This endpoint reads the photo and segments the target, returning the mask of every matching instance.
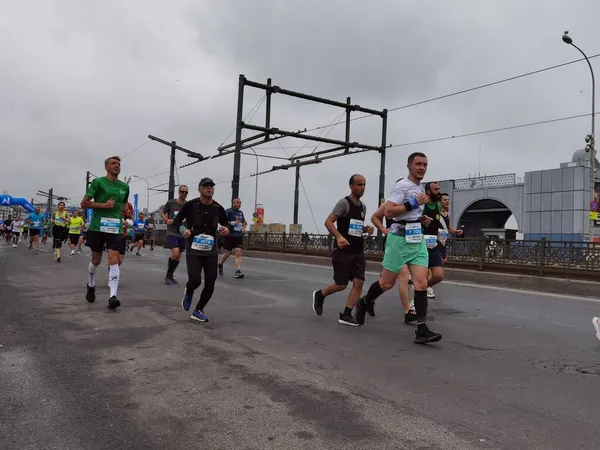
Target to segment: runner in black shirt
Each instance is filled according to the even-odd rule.
[[[173,226],[179,229],[186,241],[186,262],[188,274],[188,280],[181,306],[187,311],[190,309],[194,292],[201,284],[203,270],[205,275],[204,287],[191,319],[200,322],[207,322],[208,318],[203,311],[212,296],[217,276],[218,259],[217,236],[217,229],[220,235],[225,236],[229,235],[228,222],[224,208],[212,199],[214,192],[214,181],[209,178],[203,178],[199,184],[200,197],[185,203],[173,222]]]

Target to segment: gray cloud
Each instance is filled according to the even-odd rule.
[[[53,186],[59,194],[81,198],[86,169],[101,174],[103,160],[108,154],[125,154],[144,142],[148,133],[175,140],[183,146],[210,155],[234,127],[238,73],[262,82],[268,77],[283,87],[341,100],[348,96],[361,105],[375,108],[394,107],[579,57],[577,52],[562,43],[559,36],[566,28],[587,53],[600,52],[594,19],[600,12],[600,5],[590,0],[569,5],[558,1],[502,2],[359,2],[331,1],[243,2],[225,1],[119,2],[39,1],[11,3],[0,17],[0,142],[3,156],[0,188],[27,197]],[[495,87],[391,113],[388,143],[397,144],[589,112],[590,79],[585,64],[578,64]],[[538,127],[389,150],[386,188],[405,171],[405,157],[413,150],[425,151],[430,157],[431,179],[461,178],[478,171],[481,146],[481,173],[522,172],[543,167],[553,167],[569,159],[589,129],[589,120],[582,119]],[[338,159],[302,169],[303,184],[319,227],[337,198],[346,194],[349,174],[362,171],[368,178],[367,202],[371,211],[377,202],[378,156],[372,153]],[[293,130],[330,123],[341,111],[275,96],[273,104],[273,124]],[[290,222],[292,214],[293,170],[259,177],[259,201],[265,205],[268,221]],[[168,149],[151,142],[123,160],[124,175],[152,176],[168,170]],[[223,200],[229,197],[232,157],[228,156],[177,171],[180,181],[194,186],[201,176],[210,175],[219,182],[217,193]],[[379,142],[380,124],[376,118],[352,122],[352,139],[375,144]],[[247,210],[252,209],[255,177],[242,179],[242,196]],[[301,220],[310,230],[315,228],[304,193],[301,194]],[[242,176],[256,171],[254,156],[242,156]],[[261,93],[248,91],[246,113],[261,98]],[[285,153],[272,143],[259,152],[280,156]],[[145,183],[137,181],[131,185],[144,199]],[[152,207],[164,203],[164,195],[150,195]],[[286,139],[280,142],[287,147],[301,147],[302,141]],[[165,183],[165,174],[149,178],[151,185]],[[329,136],[343,138],[343,126],[337,126]],[[261,159],[260,171],[278,163]],[[253,122],[259,122],[265,110],[261,108]],[[179,164],[189,160],[178,154]],[[299,149],[287,148],[288,156]]]

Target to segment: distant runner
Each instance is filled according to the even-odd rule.
[[[185,251],[186,245],[186,240],[180,232],[178,228],[173,223],[178,214],[185,203],[189,190],[186,185],[180,185],[178,192],[178,198],[168,200],[161,212],[161,216],[163,220],[167,225],[167,243],[168,247],[171,251],[171,255],[168,260],[167,271],[164,280],[164,284],[169,285],[174,284],[178,284],[174,276],[174,274],[180,262],[181,254]]]
[[[226,210],[227,220],[228,218],[230,232],[228,236],[224,238],[224,242],[223,246],[225,251],[219,264],[219,275],[223,276],[223,266],[234,250],[235,252],[235,257],[236,271],[233,278],[243,278],[244,276],[241,271],[243,239],[243,234],[246,229],[247,223],[244,216],[244,213],[240,210],[241,206],[241,201],[238,197],[232,200],[232,207]]]

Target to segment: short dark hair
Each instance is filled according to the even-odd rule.
[[[449,197],[449,194],[445,192],[444,192],[440,194],[440,197],[446,196]]]
[[[117,160],[117,161],[121,162],[121,160],[119,156],[112,156],[105,159],[105,166],[108,165],[108,162],[113,159]]]
[[[233,198],[232,199],[232,203],[237,200],[241,202],[241,199],[239,197],[235,197]]]
[[[431,189],[431,185],[434,184],[440,184],[436,181],[431,181],[433,182],[427,182],[425,185],[425,192],[430,191]]]
[[[354,174],[350,177],[349,182],[349,186],[352,186],[354,184],[355,178],[355,177],[362,176],[361,174]]]
[[[417,157],[421,157],[426,158],[426,156],[424,153],[420,152],[415,152],[411,154],[410,154],[407,161],[408,164],[412,163],[415,158]]]

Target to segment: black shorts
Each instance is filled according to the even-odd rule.
[[[13,236],[18,237],[20,236],[20,232],[17,232],[13,231],[12,234]]]
[[[226,236],[224,239],[223,248],[227,251],[231,251],[236,248],[242,248],[243,246],[243,236]]]
[[[41,234],[41,230],[39,229],[30,229],[30,235],[31,237],[35,236],[39,236]]]
[[[127,236],[121,236],[119,246],[119,253],[124,256],[126,253],[127,247],[127,243],[128,239]]]
[[[97,231],[88,230],[86,238],[86,245],[95,253],[102,253],[105,245],[108,250],[119,251],[120,247],[121,238],[122,238],[121,234],[117,234],[105,233]]]
[[[442,248],[438,245],[439,246],[433,249],[428,249],[429,257],[429,268],[442,267],[443,267],[443,265]]]
[[[79,241],[81,235],[79,234],[69,234],[69,240],[72,245],[77,245]]]
[[[54,225],[52,229],[52,234],[54,239],[61,241],[62,241],[68,238],[68,230],[66,227],[58,226]]]
[[[355,279],[364,280],[365,278],[366,263],[364,253],[351,253],[347,251],[334,250],[332,257],[332,262],[334,274],[333,275],[334,282],[338,285],[345,286],[351,281]]]
[[[144,241],[144,234],[142,233],[135,233],[134,238],[134,242]]]
[[[170,235],[168,236],[167,237],[167,245],[169,249],[179,248],[180,252],[184,252],[186,247],[186,239],[182,236],[178,236]]]

